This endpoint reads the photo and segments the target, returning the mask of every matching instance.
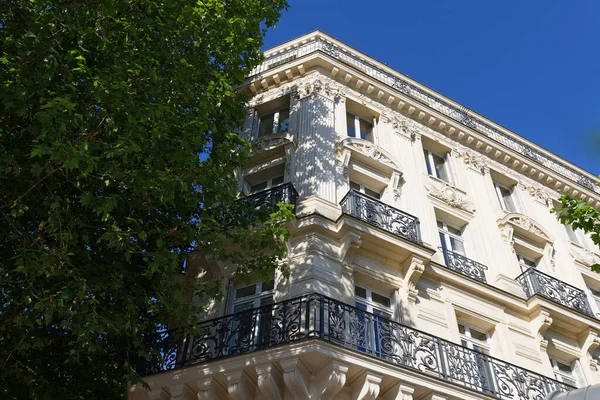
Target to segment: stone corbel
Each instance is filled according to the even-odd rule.
[[[254,381],[250,375],[242,369],[227,372],[226,374],[228,385],[228,392],[230,397],[234,400],[240,400],[253,399],[255,395],[256,389],[256,385]]]
[[[283,378],[285,386],[291,395],[291,398],[301,400],[308,400],[310,396],[309,393],[308,385],[310,374],[302,362],[299,358],[285,360],[280,362],[283,372]]]
[[[197,394],[192,398],[196,398],[199,400],[214,400],[219,399],[226,398],[227,392],[225,388],[216,380],[214,376],[209,376],[195,382],[197,389]],[[191,387],[194,384],[189,384]]]
[[[341,249],[340,256],[343,265],[351,265],[353,262],[356,254],[362,243],[361,236],[361,232],[355,230],[351,230],[345,235],[345,240]]]
[[[380,389],[380,384],[383,377],[380,375],[370,371],[366,371],[356,380],[352,386],[351,400],[374,400],[378,397]]]
[[[511,246],[514,244],[513,239],[514,228],[511,225],[507,224],[500,224],[499,227],[501,231],[501,237],[503,241]]]
[[[346,382],[346,375],[349,368],[346,364],[336,361],[331,361],[318,375],[316,380],[317,386],[315,397],[324,400],[335,399],[337,394],[342,390]]]
[[[420,258],[413,255],[403,280],[403,287],[408,299],[409,303],[413,304],[416,302],[418,291],[416,287],[418,280],[424,271],[425,267],[424,260]]]
[[[413,394],[415,390],[415,387],[401,382],[394,386],[389,390],[380,398],[383,400],[413,400]]]
[[[537,333],[537,340],[539,343],[541,351],[546,353],[548,344],[548,340],[545,339],[545,335],[548,329],[552,325],[553,320],[550,316],[550,312],[544,309],[540,309],[536,315],[531,321],[532,325],[533,332]]]
[[[158,399],[163,400],[168,400],[191,398],[195,397],[195,392],[187,385],[184,383],[179,383],[179,384],[162,387],[158,395]],[[152,391],[149,397],[152,398]]]
[[[256,366],[256,372],[258,377],[257,381],[260,392],[269,400],[283,400],[283,380],[282,373],[276,365],[269,363],[264,365]]]
[[[600,345],[600,339],[597,331],[589,328],[579,335],[579,341],[581,345],[582,354],[583,358],[587,357],[590,362],[590,368],[594,371],[598,370],[597,364],[597,360],[593,356],[594,352]]]

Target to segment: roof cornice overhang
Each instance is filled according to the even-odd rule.
[[[417,82],[366,56],[346,45],[320,32],[316,31],[266,51],[264,63],[255,69],[245,82],[244,89],[251,94],[263,92],[284,82],[293,80],[318,67],[322,72],[326,72],[334,79],[368,96],[385,106],[485,155],[530,178],[554,190],[569,191],[573,190],[572,195],[600,208],[600,190],[595,176],[573,165],[529,141],[473,112]]]

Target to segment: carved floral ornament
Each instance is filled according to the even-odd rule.
[[[271,135],[266,135],[252,142],[252,148],[254,153],[265,151],[281,146],[290,145],[295,145],[295,140],[294,136],[286,134],[269,134]]]
[[[570,246],[569,251],[574,260],[584,265],[584,266],[591,267],[592,265],[600,263],[600,255],[599,255],[588,250],[575,244],[571,243]]]
[[[468,199],[464,193],[455,187],[445,182],[438,183],[424,186],[431,196],[440,200],[452,207],[471,213],[475,212],[475,207]]]
[[[552,243],[553,240],[544,228],[528,216],[516,213],[510,213],[498,221],[498,225],[503,232],[507,231],[507,228],[518,228],[527,232],[547,243]],[[512,233],[507,237],[508,241],[512,240]]]
[[[453,149],[452,153],[456,158],[461,158],[466,165],[476,171],[483,173],[489,168],[488,162],[484,156],[470,149],[463,146],[460,146]]]
[[[321,95],[335,101],[339,100],[341,96],[341,90],[339,86],[328,79],[323,79],[319,77],[313,79],[307,80],[298,85],[297,89],[294,95],[296,100],[299,100],[314,95]]]

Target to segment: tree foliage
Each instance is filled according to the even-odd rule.
[[[561,203],[560,208],[553,208],[552,211],[557,215],[557,219],[563,224],[571,225],[573,229],[580,229],[589,235],[595,245],[600,247],[600,212],[585,201],[572,198],[569,194],[564,194],[559,199]],[[600,264],[595,264],[590,267],[595,272],[600,273]]]
[[[264,277],[280,265],[288,235],[284,222],[291,217],[289,207],[262,217],[263,224],[250,224],[234,212],[236,189],[232,171],[245,164],[249,146],[234,133],[244,117],[244,97],[234,89],[261,59],[260,49],[265,30],[275,24],[286,4],[284,0],[85,0],[4,0],[0,5],[0,283],[0,398],[79,399],[123,397],[127,379],[136,379],[131,367],[145,350],[141,339],[174,320],[180,325],[196,323],[199,306],[186,300],[194,289],[198,295],[218,296],[219,286],[209,282],[189,287],[179,273],[186,255],[192,248],[237,262],[243,274],[259,269]],[[226,227],[207,210],[232,210],[234,217]]]

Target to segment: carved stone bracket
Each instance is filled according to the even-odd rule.
[[[403,287],[407,297],[409,303],[415,304],[417,298],[418,292],[416,287],[418,280],[424,271],[425,267],[424,264],[424,260],[420,258],[413,255],[404,278],[403,283]]]
[[[308,400],[310,396],[308,386],[310,375],[303,363],[299,358],[285,360],[280,362],[283,370],[283,378],[285,385],[291,396],[291,398],[301,400]]]
[[[383,377],[380,375],[370,371],[366,371],[356,380],[352,386],[351,400],[374,400],[378,397],[380,389],[380,384]]]
[[[346,364],[333,360],[320,372],[317,378],[318,386],[316,392],[316,397],[325,400],[331,400],[335,399],[337,394],[342,390],[346,382],[346,375],[349,368]]]
[[[553,320],[550,316],[550,312],[544,309],[540,309],[532,321],[533,330],[536,334],[539,345],[542,352],[546,352],[548,345],[548,340],[545,339],[545,335],[547,331],[552,324]]]
[[[480,174],[484,174],[486,170],[489,170],[489,166],[484,156],[464,146],[459,145],[453,149],[452,154],[456,157],[462,159],[467,168],[471,170]]]
[[[283,400],[283,386],[284,388],[282,373],[277,366],[271,363],[269,363],[264,365],[256,366],[256,371],[258,378],[258,388],[266,399],[273,400]]]
[[[581,345],[582,358],[587,358],[590,363],[590,368],[594,371],[598,371],[597,360],[593,356],[594,352],[600,345],[600,340],[598,332],[591,328],[587,328],[579,337],[579,341]]]
[[[350,265],[353,261],[356,254],[362,243],[361,236],[361,232],[352,229],[346,234],[344,243],[341,249],[340,256],[343,265]]]
[[[415,390],[414,386],[406,384],[402,382],[399,382],[390,389],[386,391],[386,393],[381,396],[382,400],[413,400],[413,394]]]
[[[256,386],[253,379],[247,372],[242,369],[237,370],[229,371],[226,375],[228,383],[228,392],[230,397],[234,400],[240,400],[253,399],[255,395],[256,390]]]
[[[197,389],[197,394],[193,397],[199,400],[214,400],[219,399],[226,398],[227,394],[227,391],[214,376],[208,376],[195,382]]]

